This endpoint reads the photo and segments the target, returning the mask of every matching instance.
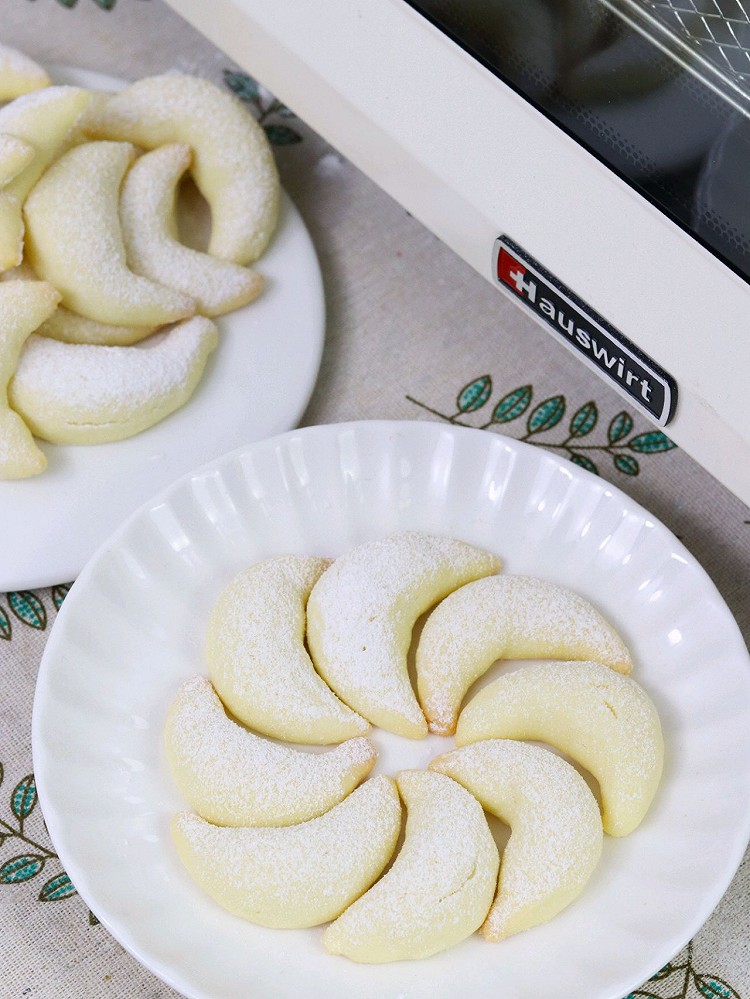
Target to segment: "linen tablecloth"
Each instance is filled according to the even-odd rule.
[[[284,185],[304,217],[316,247],[324,278],[328,317],[322,369],[302,425],[375,418],[445,421],[500,432],[570,458],[616,484],[664,522],[706,568],[738,621],[747,642],[750,630],[747,582],[750,577],[750,510],[635,412],[615,393],[292,114],[279,107],[266,92],[158,0],[0,0],[0,41],[20,48],[43,63],[73,65],[130,79],[172,69],[203,75],[238,94],[269,131]],[[45,642],[71,581],[60,580],[51,588],[0,595],[0,998],[85,999],[173,996],[174,992],[136,962],[107,933],[75,891],[53,850],[36,797],[31,756],[31,712],[35,681]],[[746,859],[718,908],[687,948],[634,995],[688,999],[750,999],[750,862]]]

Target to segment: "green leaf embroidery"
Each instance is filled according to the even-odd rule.
[[[459,412],[464,413],[471,413],[476,411],[484,406],[490,397],[492,390],[492,378],[488,375],[484,375],[467,384],[462,388],[457,397],[456,404]]]
[[[46,610],[40,599],[31,591],[8,592],[8,599],[11,610],[20,621],[38,630],[45,630],[47,622]]]
[[[11,622],[3,607],[0,604],[0,638],[7,640],[10,640],[12,632]]]
[[[696,986],[701,995],[708,999],[740,999],[739,994],[725,982],[711,976],[696,975],[695,980]]]
[[[570,458],[571,462],[588,471],[598,475],[598,469],[596,465],[588,456],[577,453],[573,453]]]
[[[263,126],[268,139],[271,144],[277,146],[285,146],[300,143],[302,139],[298,132],[288,126],[275,124]]]
[[[492,421],[498,423],[506,423],[518,418],[525,413],[531,402],[533,389],[529,384],[520,387],[505,395],[497,404],[493,412]]]
[[[53,602],[58,612],[70,589],[70,585],[66,584],[54,586],[51,593]]]
[[[76,893],[76,890],[69,878],[64,872],[50,879],[43,885],[38,897],[40,901],[58,901],[69,897]]]
[[[100,922],[97,916],[93,912],[89,910],[89,915],[88,919],[91,926],[99,925]]]
[[[116,0],[93,0],[101,9],[106,10],[110,10],[114,8]]]
[[[630,449],[639,453],[648,454],[669,451],[677,446],[661,431],[652,431],[641,434],[631,439],[627,445]]]
[[[616,455],[614,458],[614,464],[617,469],[627,475],[632,476],[637,476],[640,470],[638,460],[628,455]]]
[[[259,99],[259,85],[253,78],[244,73],[228,70],[224,70],[223,77],[225,83],[228,87],[239,99],[247,103],[256,104]]]
[[[674,969],[671,963],[668,963],[653,975],[650,980],[655,981],[661,980],[671,975]]]
[[[14,884],[24,882],[36,876],[43,869],[46,858],[39,855],[29,854],[14,857],[5,862],[0,869],[0,884]]]
[[[633,421],[631,416],[625,411],[620,411],[611,421],[608,428],[608,439],[610,444],[616,443],[628,435],[633,429]]]
[[[11,796],[11,808],[13,813],[18,819],[23,820],[31,813],[37,802],[37,793],[33,774],[29,774],[18,783],[14,789]]]
[[[595,401],[589,401],[577,410],[571,420],[570,427],[570,433],[572,437],[580,438],[591,433],[597,424],[598,418],[598,410]]]
[[[536,434],[550,429],[557,425],[564,416],[566,406],[564,396],[558,395],[546,400],[539,404],[531,413],[527,423],[528,434]]]

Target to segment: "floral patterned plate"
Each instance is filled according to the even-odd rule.
[[[750,835],[750,659],[733,617],[703,570],[668,530],[620,491],[570,462],[496,434],[428,422],[367,422],[302,429],[246,446],[184,477],[129,518],[89,562],[69,592],[51,633],[39,674],[33,717],[34,770],[49,832],[68,875],[95,914],[127,949],[171,986],[196,999],[246,999],[247,995],[318,999],[540,999],[620,999],[668,962],[708,918],[739,865]],[[657,704],[665,731],[666,763],[662,784],[645,822],[629,838],[607,839],[602,860],[581,898],[550,922],[492,946],[477,936],[424,962],[366,967],[324,953],[320,929],[274,932],[232,917],[203,895],[180,866],[169,836],[170,817],[185,806],[170,777],[161,743],[166,709],[181,681],[206,670],[201,656],[208,610],[229,578],[246,564],[282,552],[335,555],[360,542],[401,529],[417,529],[458,537],[501,554],[507,571],[540,575],[575,588],[609,616],[634,652],[637,677]],[[453,740],[432,736],[416,742],[376,731],[380,773],[424,765],[451,747]]]
[[[312,392],[319,368],[324,338],[325,316],[322,281],[317,257],[303,220],[288,197],[284,197],[279,228],[272,244],[256,265],[267,281],[263,293],[257,301],[219,319],[220,344],[210,360],[202,382],[187,405],[157,425],[128,440],[94,446],[60,446],[41,444],[49,463],[46,472],[32,479],[0,483],[0,521],[3,525],[3,554],[0,560],[0,591],[32,588],[72,580],[99,545],[131,511],[178,476],[232,448],[297,426]],[[53,69],[55,81],[106,90],[124,86],[122,82],[77,69]]]

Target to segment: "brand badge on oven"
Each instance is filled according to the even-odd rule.
[[[566,344],[611,381],[633,402],[640,406],[661,426],[666,426],[673,415],[677,398],[677,386],[673,378],[505,235],[495,241],[493,260],[493,277],[498,285],[509,291],[539,319],[555,332]]]

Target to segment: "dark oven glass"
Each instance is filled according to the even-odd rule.
[[[619,0],[405,0],[592,153],[744,278],[750,281],[750,19],[739,0]]]

